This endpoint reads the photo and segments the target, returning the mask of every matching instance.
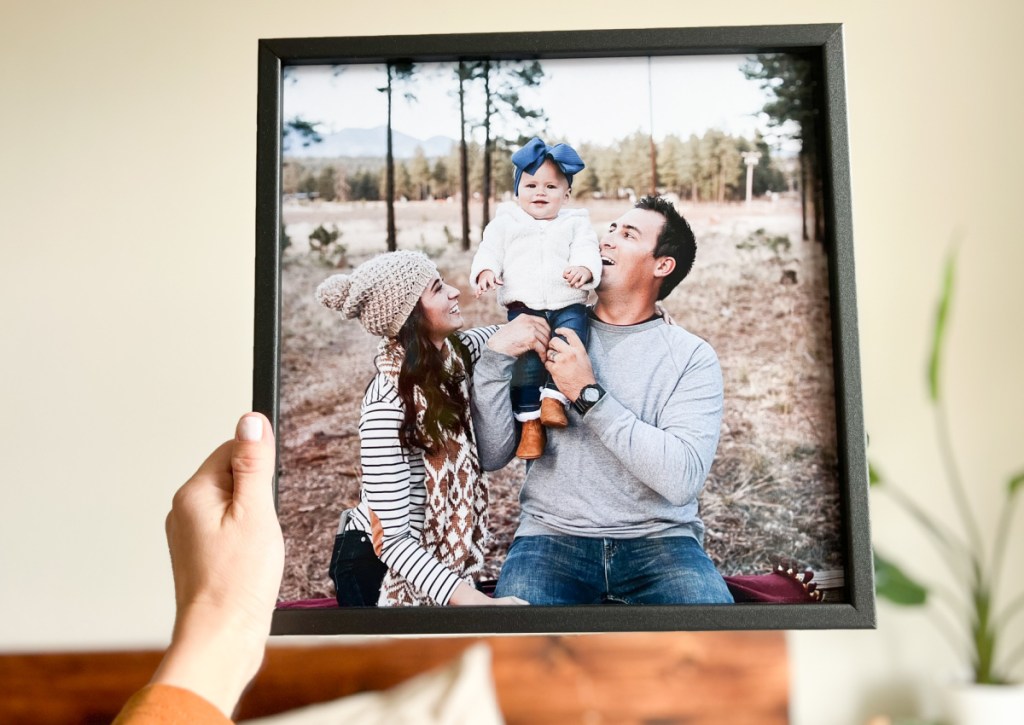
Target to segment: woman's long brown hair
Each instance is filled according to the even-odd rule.
[[[398,376],[398,393],[404,408],[404,420],[399,432],[400,441],[404,447],[416,447],[431,453],[442,443],[444,431],[454,434],[469,430],[468,401],[462,392],[460,385],[466,375],[471,373],[471,357],[468,349],[455,332],[447,338],[462,359],[465,372],[453,374],[447,369],[442,351],[435,346],[423,329],[422,306],[418,303],[396,336],[405,351],[404,359]],[[418,410],[414,395],[416,386],[421,389],[426,400],[423,430],[419,429],[416,422]]]

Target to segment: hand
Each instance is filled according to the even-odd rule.
[[[575,331],[569,328],[558,328],[550,339],[546,353],[542,358],[546,368],[560,392],[573,402],[578,398],[583,387],[596,382],[591,363],[585,348]],[[565,336],[565,341],[558,335]]]
[[[542,357],[546,354],[548,342],[550,335],[550,327],[545,319],[534,315],[522,314],[501,328],[490,337],[487,343],[490,348],[498,352],[515,357],[532,350]]]
[[[593,279],[593,274],[589,269],[583,266],[569,266],[563,272],[563,277],[571,287],[578,289]]]
[[[478,298],[484,293],[499,286],[503,286],[503,281],[494,274],[493,270],[485,269],[477,277],[475,297]]]
[[[498,598],[493,598],[487,595],[466,583],[461,582],[449,600],[449,605],[460,606],[502,606],[529,605],[526,601],[516,597],[510,596]]]
[[[175,587],[177,613],[171,644],[151,682],[188,688],[211,702],[229,717],[243,691],[260,667],[283,572],[284,544],[274,504],[272,482],[275,466],[275,442],[269,421],[261,414],[249,413],[238,422],[235,439],[219,446],[175,495],[166,523]]]
[[[530,605],[527,601],[514,596],[505,596],[507,597],[491,598],[491,604],[498,606],[519,606]]]

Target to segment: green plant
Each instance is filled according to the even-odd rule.
[[[460,240],[451,232],[451,231],[447,225],[444,225],[443,230],[446,240],[446,244],[452,244]]]
[[[317,254],[321,263],[327,266],[338,267],[345,265],[347,255],[347,247],[339,241],[342,233],[334,224],[329,229],[321,224],[312,231],[309,236],[310,252]]]
[[[281,222],[280,227],[280,248],[282,252],[286,249],[291,245],[291,239],[287,233],[285,226],[283,222]]]
[[[871,485],[884,490],[926,533],[950,568],[954,578],[968,585],[964,594],[933,586],[934,597],[929,596],[929,588],[907,574],[888,558],[875,554],[876,588],[878,596],[903,605],[922,605],[932,599],[946,611],[938,620],[939,629],[959,653],[966,648],[961,635],[967,635],[974,683],[982,684],[1005,684],[1014,665],[1024,657],[1024,643],[996,662],[1012,619],[1024,611],[1024,591],[1004,606],[997,609],[996,598],[1005,579],[1003,563],[1009,539],[1014,505],[1019,491],[1024,484],[1024,470],[1010,477],[1006,486],[1006,500],[996,527],[992,546],[987,556],[980,522],[973,511],[954,455],[946,406],[940,382],[942,354],[952,298],[956,258],[953,252],[946,261],[942,294],[937,309],[927,376],[930,400],[933,407],[943,466],[962,529],[960,533],[919,506],[913,499],[887,479],[873,464],[869,468]]]
[[[788,252],[791,248],[791,242],[787,234],[779,235],[769,236],[764,228],[758,228],[745,240],[736,245],[736,249],[747,250],[763,247],[770,248],[776,257],[781,257],[782,252]]]

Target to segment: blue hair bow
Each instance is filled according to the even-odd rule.
[[[515,167],[514,178],[514,194],[518,196],[518,188],[523,171],[533,175],[540,167],[546,159],[550,158],[565,176],[571,188],[573,175],[584,169],[584,163],[576,151],[569,145],[562,143],[552,146],[546,145],[539,137],[535,137],[512,155],[511,160]]]

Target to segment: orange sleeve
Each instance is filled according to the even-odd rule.
[[[199,725],[222,725],[232,723],[214,705],[190,690],[169,685],[151,684],[136,692],[126,703],[114,721],[114,725],[137,725],[183,723],[195,723]]]

